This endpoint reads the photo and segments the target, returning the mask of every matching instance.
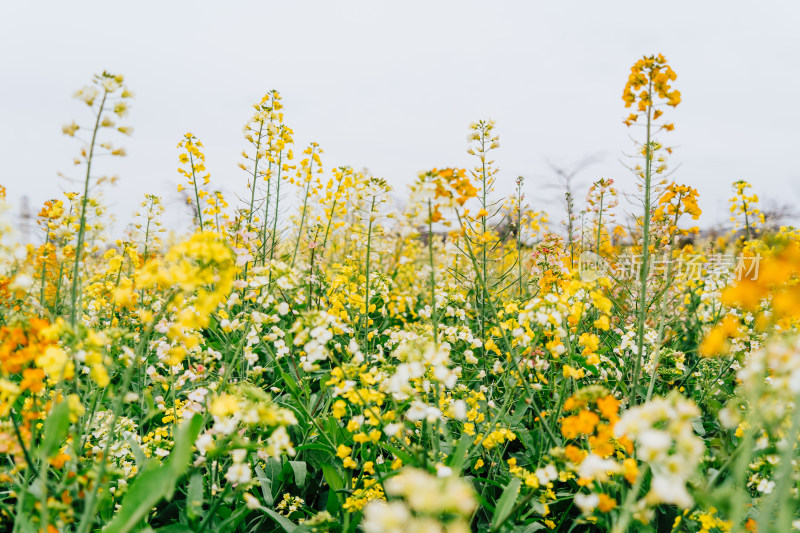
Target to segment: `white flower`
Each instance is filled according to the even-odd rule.
[[[651,484],[650,492],[647,497],[648,501],[653,504],[662,503],[675,504],[682,508],[690,508],[693,504],[693,500],[687,491],[683,477],[673,476],[664,476],[654,475]]]
[[[234,463],[228,470],[225,475],[226,479],[231,483],[236,484],[245,484],[250,482],[252,477],[250,466],[242,463]]]
[[[85,86],[78,90],[74,95],[74,97],[81,100],[87,104],[91,106],[96,98],[98,94],[97,88],[90,86]]]
[[[402,424],[396,423],[388,423],[384,428],[384,432],[387,436],[394,437],[398,436],[402,428]]]
[[[593,493],[589,494],[577,493],[574,497],[574,501],[575,505],[579,507],[583,514],[589,514],[596,508],[599,503],[599,496]]]
[[[756,487],[758,491],[764,494],[771,494],[775,487],[776,483],[767,479],[762,479]]]
[[[406,528],[411,518],[409,511],[403,503],[399,502],[393,502],[389,503],[379,500],[370,502],[367,506],[361,526],[365,533],[402,533],[408,530]]]
[[[663,431],[651,429],[647,429],[640,434],[638,438],[639,447],[637,453],[640,458],[645,461],[652,461],[660,457],[669,450],[672,442],[671,436],[667,433]]]
[[[243,496],[247,508],[252,510],[261,509],[262,507],[257,498],[255,498],[252,494],[248,493],[244,493]]]
[[[201,387],[194,390],[187,395],[187,398],[191,401],[201,403],[203,403],[207,394],[208,394],[208,389]]]
[[[281,302],[277,307],[277,309],[280,315],[285,315],[289,313],[290,309],[289,305],[285,302]]]
[[[587,456],[581,463],[578,471],[580,478],[587,479],[595,479],[600,482],[606,481],[609,474],[619,472],[621,468],[619,464],[610,459],[604,459],[597,455],[592,453]]]
[[[452,417],[457,420],[463,421],[466,417],[467,413],[467,403],[463,400],[460,399],[453,402],[451,409]]]
[[[266,447],[262,453],[268,457],[278,458],[284,455],[294,456],[296,452],[292,445],[290,438],[285,427],[279,425],[268,438]],[[260,451],[258,456],[263,458],[261,451]]]
[[[102,81],[102,85],[106,91],[110,92],[114,92],[120,87],[120,83],[114,78],[106,78]]]
[[[448,467],[441,464],[437,464],[436,467],[436,473],[437,477],[443,478],[450,477],[453,473],[452,469]]]
[[[209,433],[205,433],[196,438],[195,445],[198,451],[201,455],[205,455],[208,451],[214,447],[214,439]]]
[[[545,485],[549,482],[554,480],[558,478],[558,472],[556,468],[552,463],[543,468],[538,468],[535,472],[537,479],[541,485]]]
[[[407,419],[411,421],[420,421],[424,419],[431,423],[432,423],[441,418],[441,411],[437,408],[429,406],[418,400],[414,400],[406,415]]]

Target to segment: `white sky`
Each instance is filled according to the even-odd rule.
[[[797,167],[800,81],[800,2],[684,1],[436,2],[176,2],[31,2],[4,0],[0,5],[0,179],[16,206],[25,195],[36,212],[42,201],[78,187],[57,178],[57,172],[73,172],[71,161],[80,144],[60,133],[62,123],[88,123],[88,110],[70,95],[103,69],[124,74],[136,97],[127,121],[136,131],[122,142],[130,156],[109,161],[106,170],[122,180],[105,195],[120,220],[126,222],[146,191],[164,196],[169,210],[178,211],[177,143],[189,129],[204,142],[213,183],[231,194],[245,192],[246,176],[236,165],[246,144],[240,130],[251,114],[251,105],[272,88],[282,91],[287,124],[295,130],[296,154],[312,140],[321,144],[325,169],[347,164],[387,179],[401,196],[418,171],[435,166],[468,166],[473,163],[465,151],[468,123],[479,118],[495,118],[502,146],[496,153],[499,191],[512,191],[515,176],[525,175],[528,202],[541,207],[555,207],[561,193],[543,186],[552,181],[548,160],[567,167],[588,155],[602,154],[602,160],[579,175],[583,185],[601,177],[614,178],[625,190],[633,190],[633,178],[618,160],[633,147],[621,119],[627,114],[620,96],[631,65],[643,54],[663,53],[679,76],[674,86],[683,93],[682,105],[666,111],[677,127],[664,141],[678,147],[670,163],[681,166],[673,178],[700,189],[704,226],[725,220],[731,181],[751,180],[760,196],[795,205],[800,196],[800,171]]]

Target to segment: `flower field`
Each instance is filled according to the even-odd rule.
[[[104,72],[75,94],[86,114],[62,129],[77,145],[74,173],[81,187],[44,203],[32,243],[19,242],[0,186],[0,520],[5,531],[24,532],[398,532],[786,532],[800,529],[800,334],[800,236],[795,229],[770,224],[750,183],[731,180],[731,231],[714,237],[698,230],[698,190],[674,181],[668,169],[670,113],[681,101],[676,74],[663,56],[640,58],[621,83],[620,116],[635,142],[629,165],[639,188],[626,196],[610,178],[596,179],[585,196],[566,190],[564,222],[554,223],[537,206],[532,180],[505,176],[495,159],[500,124],[478,120],[464,133],[473,168],[444,167],[421,171],[408,190],[394,191],[387,181],[349,167],[328,168],[320,145],[297,148],[277,90],[254,105],[242,139],[241,190],[227,198],[206,168],[203,141],[190,133],[178,140],[179,191],[192,215],[193,230],[170,235],[162,219],[168,206],[146,190],[134,224],[116,240],[105,237],[108,218],[100,194],[110,180],[92,168],[99,157],[124,157],[133,95],[122,76]]]

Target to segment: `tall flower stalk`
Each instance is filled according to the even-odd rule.
[[[270,262],[275,258],[275,252],[278,245],[278,224],[280,212],[280,185],[285,172],[287,174],[290,168],[289,161],[293,160],[293,154],[291,149],[286,148],[293,143],[292,130],[281,123],[277,129],[277,134],[273,142],[269,143],[272,153],[272,157],[271,161],[274,161],[277,172],[275,183],[275,189],[274,216],[272,222],[272,230],[270,236],[271,240],[269,254]],[[264,228],[263,234],[264,252],[262,258],[262,262],[266,262],[266,246],[268,227],[267,222],[270,203],[269,192],[268,188],[268,196],[266,202]]]
[[[80,271],[87,226],[87,211],[92,173],[92,166],[96,149],[101,148],[105,153],[115,156],[126,156],[124,148],[114,148],[110,142],[98,143],[98,134],[102,128],[114,128],[121,133],[130,134],[131,128],[123,126],[117,126],[108,113],[109,109],[120,118],[126,116],[128,109],[127,99],[133,96],[123,85],[124,76],[105,72],[94,76],[93,83],[77,91],[74,96],[89,106],[96,118],[92,129],[91,140],[81,149],[81,158],[76,159],[74,163],[86,165],[81,202],[78,232],[75,251],[70,298],[70,322],[74,327],[78,316],[78,300],[80,284]],[[63,133],[73,136],[83,128],[74,122],[62,128]]]
[[[368,207],[364,213],[367,219],[367,233],[365,265],[365,284],[363,318],[363,325],[364,341],[367,342],[371,339],[369,333],[371,306],[370,305],[371,296],[371,279],[374,227],[379,215],[382,204],[386,202],[388,193],[391,190],[387,182],[381,178],[370,177],[366,182],[366,186],[359,196],[359,200],[364,200]]]
[[[476,297],[480,314],[481,334],[485,335],[486,323],[486,304],[488,297],[489,273],[489,243],[494,240],[489,222],[491,217],[489,211],[493,206],[488,196],[492,192],[498,170],[494,165],[494,161],[488,159],[489,153],[499,147],[499,137],[494,131],[495,124],[493,120],[481,120],[475,123],[471,124],[468,139],[472,144],[466,151],[479,159],[480,163],[470,171],[476,182],[480,184],[480,192],[478,196],[480,204],[480,209],[475,217],[479,224],[480,232],[478,237],[481,276],[484,282],[481,287],[476,287]]]
[[[680,103],[680,92],[672,89],[670,84],[677,76],[661,54],[640,59],[633,66],[623,93],[623,99],[627,108],[636,103],[638,108],[623,122],[629,127],[643,117],[645,124],[645,141],[640,150],[644,158],[644,169],[638,164],[634,170],[641,181],[644,211],[642,219],[641,256],[641,265],[639,271],[639,286],[636,321],[636,351],[628,400],[630,405],[635,405],[637,400],[638,383],[641,371],[648,303],[647,299],[650,256],[650,228],[653,205],[653,175],[662,173],[667,167],[663,164],[653,167],[655,153],[662,146],[652,137],[657,130],[671,131],[675,126],[670,123],[659,124],[656,122],[664,112],[656,107],[664,104],[674,107]]]
[[[181,164],[188,165],[188,170],[180,167],[177,171],[186,178],[188,184],[192,187],[191,194],[187,196],[187,203],[194,203],[193,210],[197,218],[198,229],[202,232],[210,223],[210,219],[214,214],[216,201],[204,187],[210,184],[210,176],[205,166],[205,156],[201,150],[204,145],[191,133],[186,133],[177,147],[185,151],[178,156]],[[178,192],[184,191],[183,184],[178,184]],[[203,214],[207,217],[204,223]],[[198,184],[198,180],[202,180],[202,184]]]
[[[447,168],[439,170],[435,168],[429,171],[421,173],[416,184],[412,188],[412,196],[418,196],[423,203],[422,221],[427,225],[427,241],[428,261],[430,270],[429,287],[431,306],[430,316],[432,324],[434,344],[438,347],[438,336],[439,314],[436,300],[435,259],[433,243],[434,237],[433,224],[441,223],[448,227],[451,222],[445,219],[445,213],[454,213],[457,208],[462,206],[471,198],[475,197],[477,191],[466,176],[466,171],[462,169]]]
[[[758,225],[764,225],[765,221],[764,214],[757,208],[758,198],[756,194],[749,195],[745,192],[751,188],[751,184],[744,180],[738,180],[733,183],[735,194],[730,200],[730,209],[731,215],[730,220],[733,224],[732,232],[735,233],[743,226],[738,217],[743,215],[744,229],[743,239],[752,240],[759,232]]]
[[[303,152],[307,157],[302,160],[300,166],[298,173],[299,185],[305,185],[303,197],[303,202],[297,237],[292,257],[291,266],[294,267],[300,242],[303,236],[304,225],[307,217],[308,209],[308,205],[313,179],[313,175],[315,171],[314,164],[318,164],[316,172],[321,174],[323,172],[320,156],[323,152],[317,143],[312,142],[307,149]]]

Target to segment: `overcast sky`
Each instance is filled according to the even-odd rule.
[[[47,199],[78,187],[56,177],[58,172],[70,173],[79,142],[61,134],[61,126],[74,120],[87,124],[88,109],[70,96],[102,69],[122,73],[136,96],[127,121],[136,131],[123,142],[129,157],[107,161],[106,172],[120,175],[120,183],[105,193],[119,219],[125,221],[146,192],[163,195],[170,209],[177,212],[177,142],[190,130],[205,144],[212,182],[231,194],[245,192],[246,176],[237,166],[243,147],[242,127],[252,113],[251,106],[273,87],[283,95],[287,124],[294,129],[298,154],[312,140],[323,146],[325,169],[348,164],[387,179],[402,198],[407,183],[421,170],[436,166],[469,166],[465,139],[470,121],[495,118],[502,146],[496,153],[499,192],[512,190],[515,176],[526,176],[526,194],[534,206],[553,207],[560,193],[543,187],[553,179],[548,162],[567,167],[586,156],[599,155],[601,160],[579,175],[583,185],[601,177],[614,178],[625,190],[633,190],[633,178],[619,161],[632,148],[621,95],[631,65],[644,54],[663,53],[679,76],[674,86],[682,92],[683,103],[667,112],[677,128],[664,142],[678,146],[671,160],[676,180],[699,188],[706,226],[725,219],[731,181],[747,178],[761,196],[794,205],[800,200],[800,135],[800,2],[679,1],[439,2],[331,2],[141,1],[133,2],[0,2],[0,179],[15,206],[26,195],[34,211]]]

